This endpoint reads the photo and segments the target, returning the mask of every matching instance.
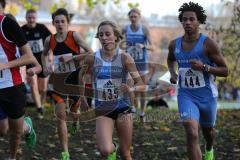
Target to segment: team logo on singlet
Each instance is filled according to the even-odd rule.
[[[36,38],[40,37],[40,33],[34,33],[34,37]]]
[[[175,54],[179,54],[180,52],[180,51],[177,47],[175,50]]]
[[[190,68],[186,73],[185,76],[188,77],[192,76],[196,76]]]

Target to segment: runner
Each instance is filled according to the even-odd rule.
[[[28,9],[26,13],[26,18],[27,24],[26,24],[21,27],[23,30],[33,53],[36,58],[41,65],[41,56],[43,49],[43,45],[46,38],[51,34],[50,32],[45,25],[37,23],[36,22],[37,18],[37,14],[36,10],[32,9]],[[27,76],[27,81],[29,84],[31,88],[33,98],[35,102],[36,108],[37,106],[38,117],[39,119],[43,119],[43,113],[44,105],[46,98],[47,89],[48,81],[48,76],[45,76],[42,72],[37,75],[35,75],[31,77]],[[30,67],[32,66],[28,66],[28,68]]]
[[[134,8],[129,11],[128,15],[131,22],[131,24],[123,28],[122,32],[125,36],[127,42],[129,46],[127,50],[126,51],[131,55],[135,62],[138,70],[144,83],[147,84],[148,80],[148,75],[147,77],[148,69],[148,54],[147,50],[153,50],[152,43],[149,32],[148,28],[140,23],[141,14],[139,10],[135,8]],[[141,92],[137,93],[132,93],[131,97],[132,97],[134,104],[136,107],[138,103],[136,98],[140,96],[140,108],[141,106],[140,118],[142,122],[145,122],[145,116],[144,118],[145,113],[145,109],[146,103],[145,96],[144,92]]]
[[[104,21],[99,24],[96,37],[100,40],[102,47],[99,51],[95,52],[94,56],[86,56],[85,63],[79,63],[88,68],[93,77],[93,81],[95,104],[95,112],[97,116],[96,121],[96,137],[99,150],[103,158],[110,160],[116,160],[116,151],[119,145],[112,143],[112,136],[115,123],[119,139],[121,158],[127,160],[131,160],[130,148],[132,143],[132,138],[133,120],[131,112],[130,93],[132,91],[143,91],[145,87],[137,70],[133,59],[127,54],[117,48],[118,44],[123,37],[114,23],[110,21]],[[137,86],[130,88],[126,83],[129,72]],[[81,61],[81,56],[77,56],[72,60],[77,61]],[[82,67],[81,73],[86,73],[87,70],[83,71],[84,67]],[[83,82],[83,74],[80,78],[80,82]],[[84,96],[81,101],[87,101]]]
[[[9,138],[10,148],[10,155],[9,160],[15,160],[20,142],[21,135],[24,134],[25,136],[27,146],[31,149],[35,146],[36,142],[36,136],[33,128],[31,119],[28,117],[24,118],[26,102],[25,87],[18,67],[29,64],[33,64],[33,68],[26,72],[30,75],[41,72],[41,66],[37,62],[37,61],[32,54],[31,50],[27,43],[26,39],[19,25],[12,19],[8,17],[5,17],[3,12],[6,4],[5,0],[0,0],[0,24],[1,22],[0,43],[1,47],[0,54],[0,134],[6,134],[9,130],[10,140]],[[17,47],[20,49],[21,55],[17,52]]]
[[[67,10],[62,8],[58,8],[52,15],[53,25],[55,26],[57,33],[46,38],[44,45],[43,58],[42,56],[43,62],[43,68],[45,73],[51,73],[53,70],[52,62],[49,61],[53,55],[54,57],[53,61],[55,68],[54,73],[59,73],[70,72],[74,71],[69,77],[65,83],[78,84],[78,69],[76,72],[75,68],[70,68],[68,71],[64,66],[58,67],[63,64],[60,63],[61,57],[68,55],[74,56],[80,54],[80,50],[84,50],[85,53],[91,53],[91,49],[87,47],[84,41],[79,37],[77,33],[72,31],[68,31],[68,26],[70,21],[69,16]],[[66,121],[66,107],[68,107],[65,102],[66,96],[55,92],[51,95],[55,101],[56,105],[55,109],[55,113],[58,119],[57,121],[57,125],[59,137],[63,151],[61,154],[61,160],[69,160],[70,156],[68,150],[68,137]],[[70,98],[74,100],[74,106],[80,106],[79,101],[77,96],[70,96]]]
[[[179,20],[182,24],[184,31],[184,35],[170,42],[168,58],[168,65],[171,76],[170,82],[176,83],[178,78],[178,83],[179,87],[178,92],[178,106],[180,117],[183,121],[183,125],[187,136],[187,144],[188,158],[192,160],[201,160],[202,156],[199,144],[199,123],[206,141],[204,160],[213,160],[214,158],[213,147],[214,137],[214,127],[216,119],[217,109],[217,88],[215,82],[215,76],[226,77],[228,74],[228,69],[217,45],[213,40],[199,32],[199,28],[200,24],[204,24],[206,20],[205,9],[197,3],[189,2],[182,5],[179,10]],[[178,76],[175,71],[175,61],[178,65]]]

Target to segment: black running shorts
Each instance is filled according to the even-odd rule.
[[[26,98],[26,91],[24,83],[21,84],[16,86],[0,89],[0,112],[4,112],[2,113],[0,113],[1,116],[6,115],[6,117],[8,117],[12,119],[17,119],[21,117],[25,114]]]

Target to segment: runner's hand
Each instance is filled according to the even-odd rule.
[[[73,60],[73,56],[69,56],[65,55],[66,56],[60,56],[59,58],[59,62],[67,63]]]
[[[29,68],[28,70],[27,68],[26,74],[31,77],[35,75],[35,71],[34,68]]]
[[[123,92],[131,92],[131,90],[130,86],[126,84],[122,84],[120,87],[120,91]]]
[[[4,63],[0,63],[0,71],[6,69],[6,65]]]
[[[89,106],[86,100],[86,98],[81,98],[81,104],[80,109],[85,112],[86,111],[88,111],[90,107]]]
[[[144,45],[140,43],[136,43],[135,46],[141,48],[141,49],[145,48],[145,45]]]
[[[177,80],[178,76],[176,73],[172,73],[170,78],[170,82],[173,84],[177,84]]]
[[[190,63],[191,69],[192,69],[200,71],[203,69],[203,63],[202,62],[198,60],[193,60],[193,59],[189,61]]]
[[[35,74],[39,74],[42,70],[42,68],[39,64],[34,67],[27,69],[26,74],[31,77],[35,75]]]
[[[47,65],[43,68],[43,72],[45,76],[47,76],[51,74],[52,72],[53,74],[54,68],[52,64],[49,64]]]

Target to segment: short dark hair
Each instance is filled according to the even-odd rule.
[[[36,13],[38,12],[34,9],[29,9],[26,11],[26,15],[28,15],[30,13]]]
[[[117,38],[116,42],[119,42],[122,38],[123,40],[123,37],[119,29],[115,23],[111,21],[105,20],[107,21],[103,21],[98,25],[97,29],[97,33],[95,37],[98,38],[99,38],[99,30],[101,26],[108,25],[112,27],[114,34]]]
[[[207,16],[206,17],[205,11],[202,6],[197,3],[191,2],[187,3],[183,3],[183,4],[179,9],[178,11],[180,12],[178,18],[181,23],[182,21],[182,17],[184,12],[189,11],[195,12],[198,20],[201,24],[205,24]]]
[[[0,0],[0,3],[3,9],[4,9],[6,5],[6,1],[4,0]]]
[[[52,21],[54,21],[54,18],[59,15],[64,15],[66,17],[68,24],[70,22],[70,18],[68,12],[65,8],[59,8],[54,12],[52,14]]]

